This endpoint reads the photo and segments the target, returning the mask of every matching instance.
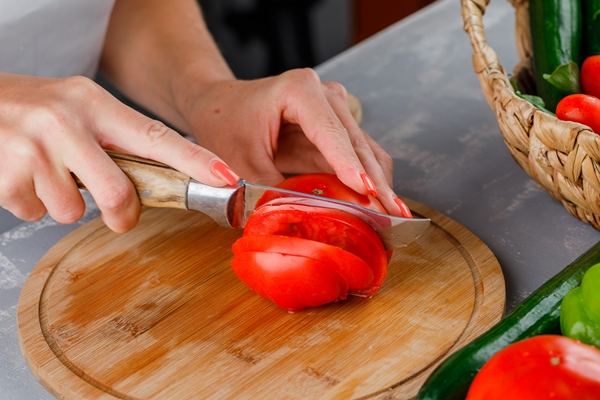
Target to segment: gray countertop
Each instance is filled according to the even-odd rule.
[[[363,129],[371,134],[395,159],[395,192],[442,212],[472,231],[486,243],[497,257],[505,274],[507,293],[507,310],[511,310],[530,293],[599,240],[600,232],[574,218],[519,168],[507,151],[493,113],[485,101],[471,63],[472,50],[462,23],[459,0],[439,0],[434,4],[341,54],[316,69],[323,79],[339,81],[363,103]],[[19,348],[16,325],[16,307],[21,288],[36,263],[49,248],[67,233],[98,215],[98,210],[88,197],[88,211],[81,221],[73,225],[60,225],[48,217],[36,223],[23,223],[0,208],[0,300],[0,399],[49,399],[53,398],[36,380],[28,368]],[[514,15],[510,4],[503,0],[493,0],[484,19],[488,41],[497,53],[503,66],[510,71],[517,61],[514,40]]]

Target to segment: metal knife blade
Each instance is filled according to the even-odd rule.
[[[378,232],[387,248],[396,248],[405,246],[420,236],[430,226],[430,220],[422,218],[402,218],[380,213],[355,204],[328,198],[251,183],[241,180],[237,185],[223,188],[216,188],[191,180],[188,187],[187,202],[187,207],[207,214],[222,226],[234,228],[243,228],[246,221],[253,212],[259,199],[267,192],[280,196],[274,200],[271,200],[269,204],[282,204],[319,207],[344,211],[359,217],[370,225]]]
[[[232,228],[243,228],[261,196],[268,191],[279,194],[279,198],[273,201],[292,205],[331,208],[345,211],[362,219],[373,227],[380,235],[387,248],[403,247],[421,235],[430,224],[430,219],[402,218],[376,212],[352,203],[250,183],[240,180],[236,185],[224,187],[213,187],[200,183],[164,164],[136,156],[111,152],[106,152],[132,182],[136,189],[142,205],[148,207],[176,208],[200,211],[210,217],[221,226]],[[85,189],[85,184],[73,176],[80,188]]]

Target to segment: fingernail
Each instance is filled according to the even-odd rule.
[[[374,183],[370,177],[365,173],[364,172],[360,174],[360,176],[369,194],[370,194],[375,197],[377,197],[377,191]]]
[[[399,207],[404,218],[411,218],[413,217],[411,212],[408,206],[399,198],[395,198],[394,200],[395,202]]]
[[[211,169],[212,173],[226,182],[230,185],[235,185],[240,179],[238,175],[229,167],[221,161],[216,161],[212,163]]]

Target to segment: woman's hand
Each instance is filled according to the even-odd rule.
[[[341,84],[330,82],[323,83],[312,69],[296,69],[279,76],[250,81],[232,80],[219,81],[196,91],[191,85],[187,96],[181,102],[183,112],[199,143],[221,157],[243,178],[252,182],[274,185],[283,179],[282,173],[335,172],[345,184],[360,193],[377,193],[378,198],[391,214],[408,216],[410,212],[402,202],[398,200],[391,188],[392,176],[392,161],[389,155],[366,134],[361,130],[350,112],[346,90]]]
[[[85,205],[72,175],[76,175],[92,194],[108,227],[117,232],[124,232],[136,225],[140,211],[140,204],[133,185],[102,149],[119,151],[153,159],[167,164],[209,185],[222,186],[237,179],[215,155],[183,138],[160,122],[151,119],[124,105],[91,80],[81,77],[61,79],[39,78],[0,73],[0,205],[21,219],[32,221],[42,218],[47,212],[60,223],[73,223],[83,215]]]

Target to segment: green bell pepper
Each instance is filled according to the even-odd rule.
[[[600,348],[600,264],[596,264],[589,269],[584,275],[582,281],[581,286],[576,287],[566,294],[561,304],[560,319],[561,330],[563,335],[590,345]]]

